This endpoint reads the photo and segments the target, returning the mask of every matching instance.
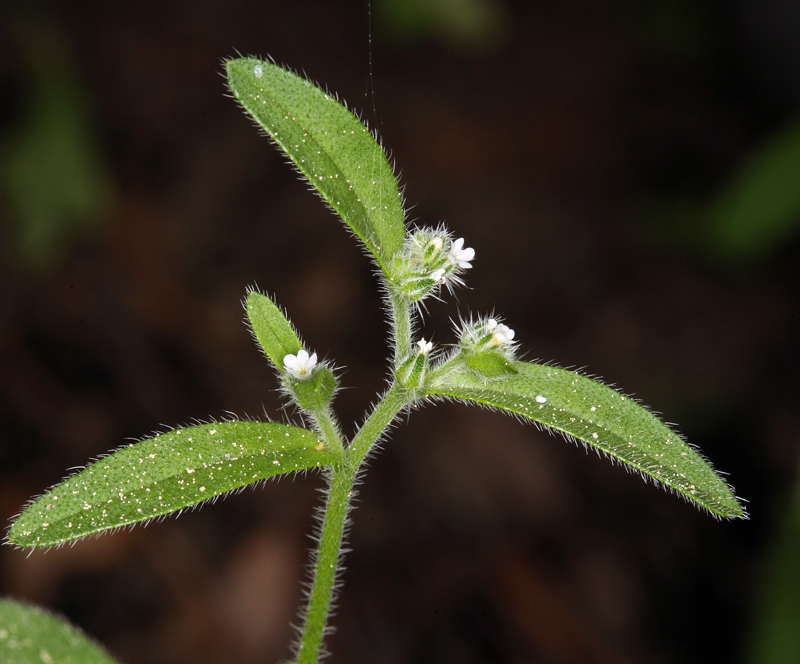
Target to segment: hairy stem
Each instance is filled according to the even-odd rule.
[[[354,485],[360,466],[378,439],[386,430],[394,418],[407,402],[402,391],[395,383],[379,402],[347,448],[344,459],[330,468],[328,493],[317,552],[315,558],[315,570],[297,657],[297,664],[317,664],[330,610],[340,558],[340,552]]]
[[[348,461],[358,467],[366,457],[377,440],[387,429],[395,417],[407,402],[406,396],[402,387],[395,382],[380,400],[346,449],[346,457]]]
[[[309,413],[318,430],[322,435],[329,448],[341,453],[345,452],[339,427],[330,407],[325,408],[325,409],[311,413]]]
[[[328,493],[315,563],[314,577],[309,598],[297,659],[297,664],[316,664],[324,636],[338,569],[343,534],[357,469],[346,461],[332,467],[330,471]]]
[[[411,319],[411,308],[405,299],[390,291],[389,297],[391,306],[390,311],[392,317],[394,333],[395,351],[394,363],[396,368],[410,353],[412,328]]]

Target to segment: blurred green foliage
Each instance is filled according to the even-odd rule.
[[[772,251],[791,238],[800,229],[800,117],[792,123],[766,140],[744,161],[710,207],[708,215],[708,237],[711,250],[718,255],[732,259],[747,259],[760,257]]]
[[[637,29],[638,47],[646,54],[658,53],[679,60],[689,60],[696,57],[709,47],[711,28],[710,8],[707,4],[689,0],[674,0],[667,2],[636,3],[632,8],[633,14]]]
[[[735,166],[716,194],[704,200],[690,193],[666,198],[655,196],[639,201],[646,222],[639,230],[652,242],[682,251],[688,250],[721,263],[735,266],[765,259],[793,240],[800,230],[800,117],[759,144]]]
[[[424,39],[439,39],[463,50],[479,50],[496,45],[505,33],[507,18],[503,6],[496,0],[373,0],[373,6],[379,27],[384,37],[395,42],[406,43]]]
[[[798,474],[793,493],[764,559],[761,592],[756,608],[747,659],[748,664],[797,664],[800,660],[800,472]]]
[[[56,264],[76,237],[100,227],[113,201],[113,181],[100,155],[97,133],[92,123],[88,96],[65,38],[55,27],[39,18],[16,17],[10,31],[16,38],[25,67],[22,79],[24,86],[23,96],[11,125],[0,139],[0,186],[11,229],[11,248],[21,266],[31,271],[40,271]]]

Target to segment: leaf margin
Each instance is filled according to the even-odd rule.
[[[364,247],[378,264],[386,276],[390,277],[390,262],[392,257],[401,250],[406,236],[406,216],[403,195],[404,187],[400,184],[394,168],[393,159],[384,146],[377,132],[373,130],[334,92],[310,79],[304,72],[299,72],[290,67],[278,64],[274,59],[242,55],[223,59],[224,72],[230,95],[239,105],[245,113],[290,162],[295,169],[329,207],[361,241]],[[378,155],[380,172],[385,165],[387,172],[383,174],[390,183],[390,195],[386,201],[380,197],[380,203],[388,202],[390,206],[384,206],[384,211],[390,217],[399,213],[399,218],[376,227],[367,208],[362,206],[365,225],[374,227],[372,232],[358,227],[357,223],[341,210],[342,203],[330,197],[314,181],[313,173],[305,171],[292,154],[291,145],[285,145],[278,131],[279,139],[254,111],[246,106],[241,92],[235,89],[231,81],[231,68],[237,63],[266,67],[298,80],[301,85],[309,86],[313,94],[321,94],[326,102],[332,102],[338,107],[336,112],[344,111],[343,118],[359,127],[359,134],[366,134],[374,145],[370,145],[373,156]],[[397,211],[390,211],[391,200],[396,193]],[[326,156],[341,170],[340,165],[326,151]],[[362,190],[358,203],[371,192]],[[319,120],[321,113],[315,113],[315,119]],[[343,150],[342,155],[355,150]],[[379,211],[373,214],[379,216],[385,213]],[[281,104],[282,109],[289,110]],[[399,224],[398,228],[390,228]]]
[[[254,420],[231,419],[227,420],[198,423],[184,427],[177,427],[121,446],[92,460],[88,464],[52,486],[39,496],[35,496],[26,503],[7,529],[4,543],[23,549],[46,548],[57,547],[69,542],[74,542],[89,536],[115,532],[121,528],[132,527],[138,524],[146,525],[154,519],[159,520],[172,515],[178,516],[186,509],[197,509],[209,501],[213,501],[280,475],[323,468],[339,461],[342,454],[326,446],[322,438],[314,431],[292,425]],[[191,432],[193,437],[198,430],[209,429],[209,435],[216,435],[215,427],[235,429],[239,425],[267,428],[276,426],[275,433],[282,432],[289,438],[289,431],[300,432],[319,444],[313,447],[319,458],[317,463],[304,466],[297,465],[274,472],[269,473],[215,492],[206,492],[204,484],[199,489],[204,495],[200,498],[162,512],[150,513],[146,516],[139,508],[140,517],[82,530],[76,535],[43,540],[41,534],[35,542],[15,536],[15,532],[24,527],[25,521],[23,517],[38,505],[44,505],[43,511],[49,511],[53,515],[60,513],[49,508],[46,500],[57,495],[57,491],[65,490],[83,474],[93,475],[96,470],[104,468],[108,465],[120,462],[120,453],[131,455],[143,451],[143,446],[156,445],[156,441],[167,441],[165,437],[181,435],[185,432]],[[199,470],[206,471],[218,464],[240,461],[233,457],[228,458],[224,455],[215,461],[202,459],[203,468]],[[186,468],[185,472],[191,476],[200,467],[196,468]],[[22,531],[21,536],[29,538],[33,535],[32,531]],[[103,504],[94,502],[86,511]],[[142,485],[139,489],[146,489],[147,493],[151,489]],[[187,435],[186,440],[193,443],[192,438]],[[155,459],[151,452],[148,458]],[[261,456],[268,455],[262,450]],[[108,461],[116,456],[116,461]],[[233,473],[229,473],[228,478],[233,477]],[[135,496],[135,491],[130,491],[131,495]],[[120,500],[124,502],[124,497],[120,495]],[[48,521],[44,528],[50,527]],[[29,515],[31,519],[36,517]]]
[[[626,468],[630,472],[638,473],[645,482],[649,482],[679,496],[696,507],[718,519],[749,519],[743,499],[739,498],[723,476],[700,450],[658,417],[656,413],[637,399],[618,390],[598,377],[574,370],[562,368],[553,363],[526,362],[515,360],[513,364],[520,374],[491,378],[486,378],[458,363],[458,353],[454,353],[437,367],[439,375],[435,369],[424,393],[424,398],[451,400],[469,404],[474,404],[512,416],[524,423],[530,423],[553,434],[557,434],[569,442],[580,443]],[[619,397],[622,403],[626,401],[670,435],[674,437],[672,441],[683,446],[700,462],[701,469],[709,471],[713,477],[711,481],[722,494],[728,504],[726,509],[688,491],[665,478],[654,475],[653,470],[641,466],[635,461],[627,459],[615,452],[574,432],[534,418],[518,410],[505,407],[487,397],[481,398],[475,394],[472,399],[464,394],[449,393],[442,389],[441,380],[453,376],[474,374],[471,379],[480,381],[480,387],[463,387],[465,391],[490,391],[486,386],[519,382],[525,379],[526,367],[536,367],[569,375],[578,380],[584,380]],[[545,404],[536,402],[537,408],[543,409]],[[441,385],[436,387],[437,380]]]

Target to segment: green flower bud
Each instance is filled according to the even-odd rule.
[[[299,405],[305,410],[313,412],[322,410],[328,406],[333,398],[336,387],[336,379],[328,367],[320,366],[309,377],[302,379],[289,379],[288,388]]]
[[[479,373],[486,378],[498,378],[519,373],[518,371],[508,359],[499,353],[491,351],[485,351],[466,354],[465,363],[469,368]]]
[[[423,337],[417,344],[419,349],[417,353],[405,361],[396,372],[398,382],[410,391],[414,392],[422,387],[429,369],[428,354],[432,348],[432,342],[427,342]]]

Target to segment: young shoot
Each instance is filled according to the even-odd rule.
[[[477,252],[443,226],[407,229],[401,192],[389,161],[374,135],[334,96],[301,77],[270,62],[250,57],[226,61],[227,82],[233,96],[366,248],[373,261],[391,327],[392,359],[388,389],[374,403],[363,424],[349,441],[343,436],[332,405],[339,382],[331,367],[306,346],[282,309],[267,295],[251,289],[244,306],[253,336],[277,374],[283,397],[298,410],[307,426],[236,420],[179,428],[116,450],[62,481],[28,504],[9,529],[8,542],[22,548],[51,547],[176,512],[273,476],[321,468],[327,483],[321,530],[313,556],[314,573],[294,658],[295,664],[317,664],[321,653],[342,554],[342,546],[354,485],[365,461],[401,413],[442,400],[487,406],[582,442],[720,519],[747,518],[732,490],[698,452],[648,410],[625,395],[580,373],[517,359],[520,342],[514,330],[495,314],[459,322],[452,345],[435,345],[413,334],[427,298],[441,299],[463,284]],[[0,617],[28,615],[25,610],[0,604]],[[31,638],[47,640],[41,628]],[[40,624],[60,624],[47,617]],[[96,661],[108,661],[101,652]]]

